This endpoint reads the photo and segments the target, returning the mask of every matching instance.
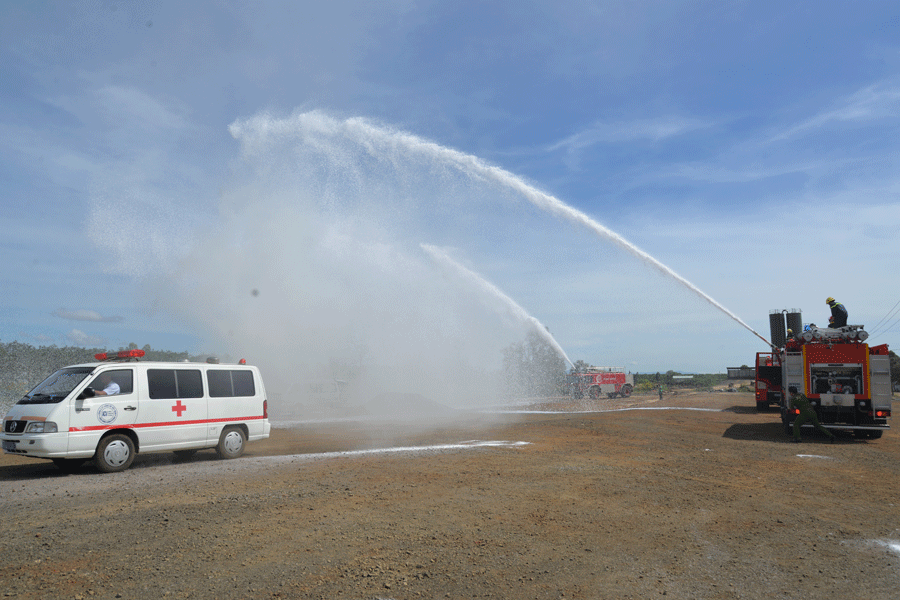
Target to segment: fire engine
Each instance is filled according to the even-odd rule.
[[[789,388],[794,387],[808,398],[824,428],[851,431],[856,437],[878,439],[888,428],[892,399],[889,352],[887,344],[871,347],[864,342],[869,337],[861,325],[849,325],[838,328],[820,328],[813,325],[803,328],[800,311],[770,311],[770,326],[772,334],[772,352],[757,352],[755,391],[758,411],[766,411],[771,404],[779,406],[785,432],[791,434],[794,419],[799,412],[790,406]]]
[[[583,372],[569,374],[569,382],[572,398],[580,399],[587,395],[592,399],[598,399],[602,394],[606,394],[608,398],[613,398],[619,395],[624,398],[630,396],[634,388],[634,375],[626,373],[624,367],[589,367]]]

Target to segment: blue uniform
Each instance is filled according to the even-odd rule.
[[[846,326],[848,317],[847,309],[840,303],[834,301],[828,304],[831,308],[832,318],[830,322],[830,327],[835,328]]]

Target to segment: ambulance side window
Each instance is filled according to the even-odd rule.
[[[201,372],[197,370],[167,369],[148,369],[147,374],[148,379],[149,395],[150,399],[199,398],[203,396],[203,388]]]
[[[232,372],[232,376],[235,396],[255,396],[255,389],[252,372],[247,370],[236,370]]]
[[[211,369],[207,372],[210,394],[211,397],[232,397],[255,396],[255,387],[252,370],[231,370]]]
[[[124,370],[119,370],[111,371],[113,380],[120,385],[120,394],[129,394],[133,392],[133,371],[129,368]]]
[[[200,370],[176,370],[177,382],[178,384],[179,398],[201,398],[204,394],[203,389],[202,376]]]

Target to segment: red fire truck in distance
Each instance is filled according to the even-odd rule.
[[[581,399],[586,395],[593,399],[597,399],[603,394],[612,399],[618,395],[624,398],[630,396],[634,388],[634,375],[626,372],[624,367],[589,367],[583,372],[568,375],[572,398]]]
[[[773,348],[771,352],[759,352],[756,357],[756,401],[758,410],[763,411],[773,404],[779,405],[785,432],[791,434],[796,412],[790,405],[789,388],[795,387],[810,400],[820,422],[825,428],[850,431],[858,438],[880,438],[885,430],[889,429],[888,419],[891,415],[891,386],[889,353],[887,344],[871,347],[864,343],[868,336],[861,325],[850,325],[839,328],[818,328],[814,326],[795,334],[778,324],[777,313],[771,314]]]

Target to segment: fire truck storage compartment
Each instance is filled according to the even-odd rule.
[[[871,373],[870,376],[871,396],[873,407],[878,408],[885,408],[890,410],[892,401],[891,377],[890,372],[890,357],[886,354],[882,355],[870,354],[869,359]]]
[[[810,377],[811,393],[827,395],[851,395],[851,405],[852,403],[852,395],[864,393],[863,386],[863,364],[843,364],[839,365],[827,364],[810,364]],[[846,404],[839,401],[837,405]],[[823,404],[827,403],[823,399]]]

